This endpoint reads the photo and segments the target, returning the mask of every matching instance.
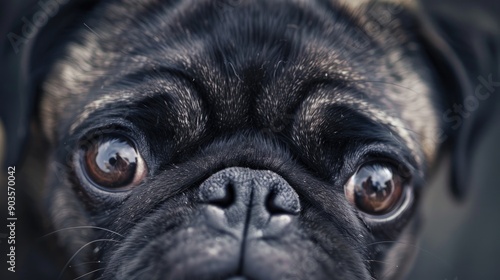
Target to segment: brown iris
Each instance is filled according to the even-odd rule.
[[[394,209],[401,200],[403,187],[403,179],[393,171],[393,169],[384,165],[375,164],[371,165],[366,165],[360,168],[349,180],[345,187],[345,194],[349,201],[362,211],[369,214],[379,215],[387,213]]]
[[[83,157],[82,157],[85,174],[93,183],[101,187],[112,189],[117,189],[127,187],[136,181],[142,179],[144,171],[143,164],[139,154],[131,143],[125,139],[117,137],[98,141],[93,141],[88,145],[82,149]]]

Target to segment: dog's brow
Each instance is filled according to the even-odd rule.
[[[388,128],[392,131],[397,134],[390,137],[399,146],[406,146],[420,165],[424,161],[419,151],[417,139],[418,138],[405,122],[396,116],[392,115],[385,109],[378,106],[373,103],[366,100],[354,97],[348,94],[340,94],[334,95],[326,91],[324,92],[319,92],[310,96],[305,100],[299,113],[302,117],[301,121],[308,124],[304,127],[312,132],[321,131],[320,126],[326,121],[322,115],[317,113],[329,106],[334,106],[337,108],[346,108],[351,109],[371,120]],[[401,138],[405,144],[403,145],[396,138]]]
[[[69,132],[70,135],[73,134],[77,127],[81,125],[84,121],[88,119],[91,113],[100,110],[104,108],[108,105],[113,103],[120,102],[124,104],[130,104],[133,102],[133,98],[134,94],[130,93],[127,95],[103,95],[102,98],[93,101],[85,106],[82,112],[76,116],[75,120],[70,127]]]
[[[405,142],[405,143],[410,149],[413,152],[417,151],[418,145],[412,135],[412,131],[408,129],[408,125],[404,123],[401,119],[390,114],[387,111],[377,107],[370,103],[364,100],[342,97],[337,101],[338,105],[343,103],[347,105],[359,108],[360,112],[367,115],[370,118],[376,121],[376,122],[384,124],[388,126],[398,134]]]
[[[202,99],[198,97],[197,93],[192,87],[185,85],[183,81],[174,82],[173,79],[160,79],[150,80],[146,82],[152,86],[140,86],[127,89],[128,93],[125,98],[121,98],[120,95],[112,95],[112,97],[101,98],[90,103],[84,108],[83,112],[76,117],[76,121],[72,124],[69,135],[73,135],[83,123],[102,123],[99,119],[108,116],[117,117],[141,126],[145,123],[149,125],[168,127],[175,127],[174,141],[181,143],[185,143],[191,140],[196,139],[204,133],[208,119],[208,115],[202,104]]]

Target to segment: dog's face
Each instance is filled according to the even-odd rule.
[[[389,278],[401,276],[411,259],[417,221],[415,212],[428,165],[435,155],[438,124],[432,98],[434,93],[420,46],[404,27],[403,11],[382,5],[366,7],[363,14],[326,1],[242,1],[224,8],[211,1],[159,3],[150,0],[138,5],[114,1],[100,6],[88,16],[43,83],[41,109],[43,130],[52,144],[51,169],[48,179],[48,199],[51,221],[55,229],[74,228],[59,232],[59,238],[74,263],[92,261],[96,266],[75,265],[79,275],[95,270],[92,277],[103,279],[309,279],[356,279]],[[370,24],[382,27],[376,31],[366,31]],[[391,17],[382,24],[378,15]]]

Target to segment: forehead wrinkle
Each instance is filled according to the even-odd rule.
[[[309,96],[301,106],[299,114],[302,118],[300,121],[305,123],[302,128],[314,133],[319,131],[322,124],[328,120],[321,118],[323,116],[317,112],[319,112],[328,105],[337,105],[355,109],[361,114],[379,123],[387,126],[397,133],[402,139],[411,152],[412,156],[416,159],[419,164],[423,164],[423,159],[419,150],[414,131],[411,130],[404,121],[397,117],[392,115],[385,110],[379,107],[372,102],[360,99],[347,94],[339,94],[335,95],[327,92],[319,92],[319,93]]]
[[[53,69],[48,75],[46,81],[42,86],[43,91],[42,108],[46,108],[41,113],[44,119],[43,128],[45,134],[51,141],[55,141],[57,133],[56,129],[58,116],[65,114],[64,110],[72,105],[71,100],[77,100],[89,94],[88,90],[99,82],[103,88],[121,80],[126,76],[144,69],[164,65],[178,65],[182,68],[190,68],[194,63],[191,59],[194,53],[201,53],[203,44],[201,38],[191,41],[190,48],[187,48],[180,42],[158,50],[154,48],[144,50],[144,45],[139,46],[124,46],[119,51],[113,48],[104,48],[102,46],[114,41],[106,29],[99,25],[93,25],[89,22],[95,32],[83,29],[81,42],[73,42],[68,45],[68,57],[55,62]],[[70,126],[70,133],[74,132],[75,128],[85,120],[93,110],[97,110],[117,101],[129,102],[128,98],[133,96],[133,93],[122,93],[122,96],[107,95],[86,105],[78,117],[76,123]],[[60,104],[55,108],[47,104]],[[105,41],[102,37],[108,37]]]
[[[177,137],[177,141],[182,142],[199,137],[204,132],[208,118],[207,114],[203,109],[203,100],[200,98],[195,90],[191,89],[187,86],[180,86],[170,91],[166,90],[165,93],[168,93],[169,100],[173,100],[171,104],[165,100],[165,109],[167,110],[165,114],[174,116],[175,122],[179,124],[179,130],[184,133],[178,133],[174,136]],[[166,81],[160,81],[164,83]]]
[[[293,62],[282,63],[283,67],[281,72],[277,74],[274,81],[263,84],[261,93],[257,98],[258,111],[267,113],[260,116],[265,124],[269,125],[282,118],[293,108],[311,93],[303,91],[309,84],[312,88],[319,84],[354,84],[358,86],[355,82],[364,77],[357,72],[343,60],[332,58],[337,57],[332,50],[330,55],[316,49],[311,45],[307,50],[303,50]],[[287,94],[274,94],[274,92],[281,92]],[[282,108],[277,111],[276,108]]]
[[[211,115],[219,128],[240,124],[246,120],[248,116],[248,96],[245,96],[244,83],[241,79],[239,69],[234,66],[233,62],[226,60],[220,63],[216,63],[213,59],[209,59],[203,58],[201,54],[199,60],[204,62],[189,69],[193,77],[197,80],[197,84],[202,85],[203,89],[200,93],[211,108]]]
[[[174,79],[165,80],[160,77],[156,77],[150,80],[145,80],[134,89],[118,91],[118,90],[109,89],[94,100],[86,105],[83,109],[76,117],[69,130],[70,134],[73,134],[77,127],[87,120],[92,113],[103,109],[112,104],[119,103],[121,107],[126,106],[131,106],[147,98],[151,98],[159,96],[169,96],[174,102],[170,104],[164,99],[165,109],[176,114],[176,120],[184,129],[189,130],[192,121],[194,121],[194,125],[198,128],[206,122],[206,117],[203,113],[201,100],[189,87],[184,85],[183,81],[178,81]],[[192,133],[199,132],[199,129],[193,129]],[[176,111],[171,109],[176,107]],[[127,116],[121,116],[124,118]]]
[[[77,127],[79,126],[89,118],[90,114],[94,112],[102,109],[110,104],[114,103],[119,102],[123,104],[133,104],[133,94],[129,93],[128,95],[102,95],[102,97],[91,102],[85,106],[81,112],[76,116],[75,120],[71,125],[69,131],[69,135],[73,134]]]

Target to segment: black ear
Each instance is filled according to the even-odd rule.
[[[5,132],[5,158],[3,163],[4,167],[18,164],[22,156],[24,147],[29,131],[29,124],[38,98],[37,94],[39,86],[58,51],[76,26],[84,24],[82,17],[99,1],[79,0],[59,0],[37,1],[30,0],[17,3],[5,1],[1,4],[0,17],[0,33],[5,40],[4,44],[0,45],[0,82],[0,119],[3,124]]]
[[[472,153],[484,130],[492,121],[490,115],[498,104],[500,93],[500,22],[498,14],[492,13],[477,4],[473,7],[442,5],[433,3],[428,6],[422,5],[417,13],[420,25],[420,34],[425,46],[434,69],[442,106],[440,114],[444,130],[440,142],[451,149],[451,180],[452,190],[456,197],[461,198],[465,195],[470,184]]]

